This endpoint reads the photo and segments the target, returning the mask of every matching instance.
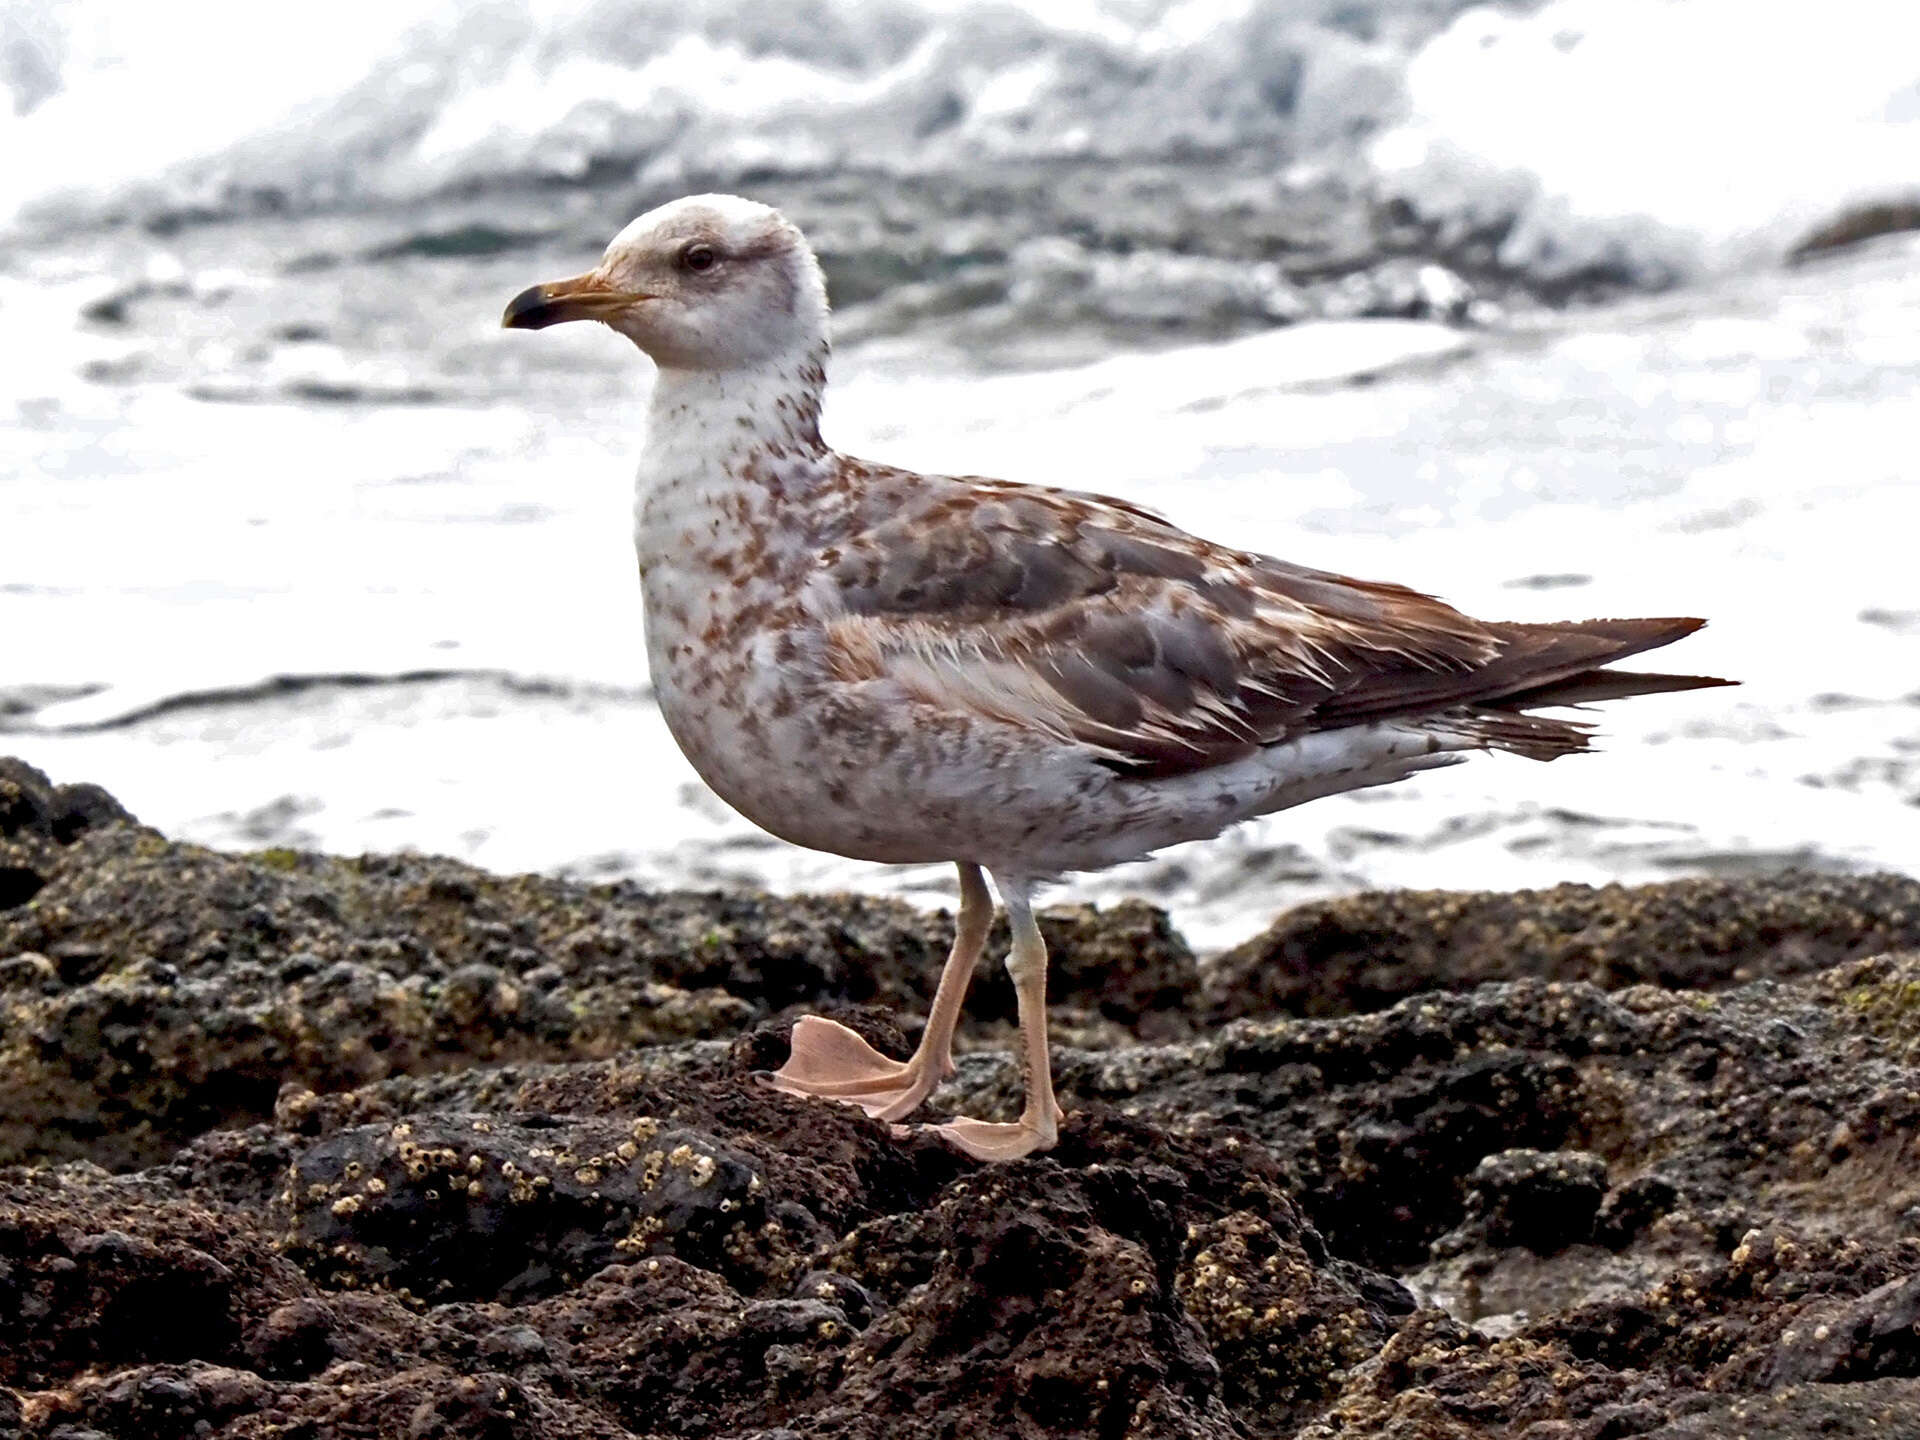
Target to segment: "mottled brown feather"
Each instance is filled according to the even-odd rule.
[[[1541,625],[1487,623],[1406,587],[1354,579],[1203,541],[1136,507],[1087,495],[996,482],[929,479],[883,517],[840,538],[823,567],[835,605],[828,635],[837,674],[893,680],[922,699],[1094,746],[1109,765],[1139,776],[1175,775],[1230,762],[1266,745],[1313,731],[1460,712],[1495,746],[1544,759],[1586,745],[1583,726],[1511,713],[1533,705],[1567,703],[1555,694],[1595,695],[1599,667],[1698,629],[1696,619],[1607,620]],[[1650,689],[1685,688],[1675,677],[1650,677]]]

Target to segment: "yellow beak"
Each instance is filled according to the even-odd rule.
[[[506,307],[501,323],[503,327],[534,330],[573,320],[606,320],[648,296],[608,288],[597,274],[590,273],[568,279],[532,286],[515,296]]]

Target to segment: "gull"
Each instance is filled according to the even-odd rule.
[[[637,488],[636,537],[652,685],[669,731],[704,782],[747,819],[793,844],[876,863],[954,863],[961,893],[954,941],[914,1055],[894,1061],[838,1022],[810,1014],[793,1025],[790,1057],[769,1081],[784,1092],[857,1105],[885,1121],[903,1121],[954,1071],[951,1040],[992,920],[989,875],[1009,916],[1025,1094],[1020,1118],[1007,1124],[960,1117],[936,1127],[945,1140],[980,1160],[1010,1160],[1053,1146],[1063,1117],[1052,1088],[1045,1018],[1046,950],[1031,907],[1036,886],[1067,872],[1100,870],[1312,799],[1396,781],[1484,750],[1549,760],[1589,748],[1589,726],[1535,711],[1729,682],[1604,668],[1699,629],[1692,617],[1530,624],[1480,621],[1411,588],[1335,575],[1197,537],[1123,499],[988,478],[923,474],[847,456],[828,447],[819,429],[829,349],[829,306],[822,272],[803,234],[773,208],[731,195],[695,195],[650,210],[622,230],[587,274],[526,289],[507,305],[502,325],[527,330],[592,319],[630,339],[657,367]]]

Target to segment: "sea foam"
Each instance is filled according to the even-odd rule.
[[[993,162],[1231,158],[1273,173],[1333,173],[1409,208],[1446,238],[1493,234],[1502,266],[1549,281],[1595,271],[1649,285],[1784,255],[1810,234],[1863,204],[1920,203],[1920,9],[1907,0],[1834,0],[1817,8],[1726,0],[1551,0],[1545,4],[1466,7],[1455,0],[1067,0],[1014,7],[991,0],[867,0],[839,5],[665,4],[655,0],[351,0],[285,13],[215,0],[97,0],[85,6],[28,0],[0,17],[0,223],[386,205],[525,184],[751,185],[757,176],[862,171],[928,176]]]

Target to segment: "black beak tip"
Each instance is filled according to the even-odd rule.
[[[543,286],[533,285],[517,294],[507,305],[502,318],[502,328],[538,330],[558,322],[562,317],[558,307],[548,297]]]

